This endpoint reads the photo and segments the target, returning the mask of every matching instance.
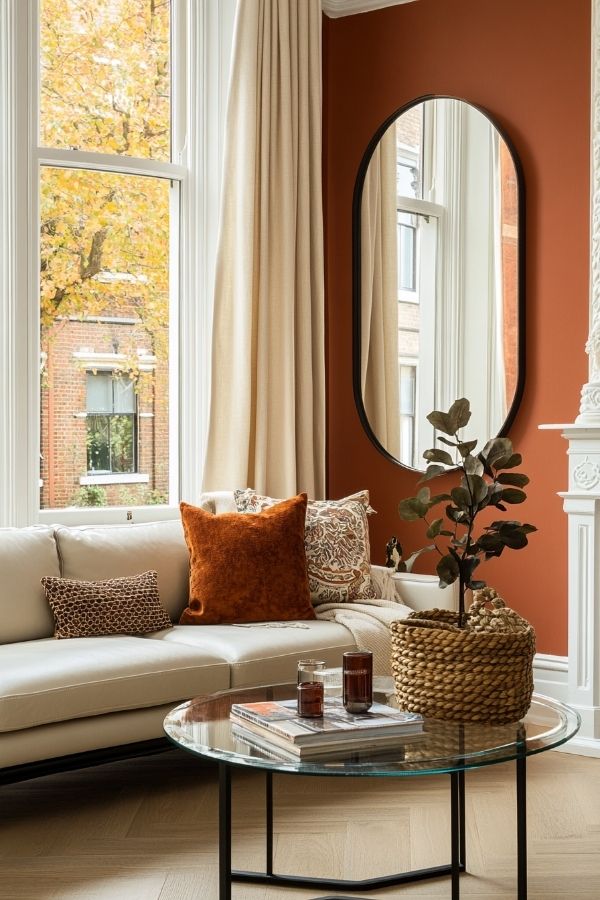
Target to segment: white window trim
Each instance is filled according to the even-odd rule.
[[[38,84],[38,66],[32,36],[38,20],[38,0],[2,0],[0,16],[0,526],[20,526],[39,522],[122,522],[131,519],[131,510],[116,508],[39,511],[39,300],[38,253],[39,233],[35,177],[40,162],[70,166],[91,163],[108,171],[127,171],[131,174],[157,175],[155,160],[121,159],[117,168],[113,157],[66,150],[31,150],[37,143],[37,121],[29,100]],[[179,350],[179,369],[170,373],[174,384],[179,384],[178,419],[179,496],[193,502],[200,496],[210,393],[210,365],[212,302],[219,211],[225,113],[236,0],[173,0],[174,80],[184,87],[174,99],[174,147],[179,149],[168,175],[187,182],[181,197],[181,263],[171,275],[179,281],[180,305],[179,321],[171,319],[171,335]],[[178,517],[178,507],[144,507],[135,509],[135,521]]]
[[[79,480],[80,485],[127,484],[145,484],[149,483],[150,477],[148,474],[134,473],[121,474],[115,473],[100,474],[81,476]]]

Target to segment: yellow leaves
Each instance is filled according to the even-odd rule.
[[[170,101],[169,48],[170,4],[166,2],[152,4],[150,0],[96,0],[90,7],[76,0],[41,0],[41,128],[42,144],[168,160],[170,151]]]

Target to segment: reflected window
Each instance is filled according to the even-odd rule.
[[[400,364],[399,368],[400,388],[400,431],[401,463],[412,467],[416,464],[414,458],[415,448],[415,428],[417,364]]]

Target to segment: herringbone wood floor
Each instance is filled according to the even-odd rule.
[[[0,788],[0,900],[217,900],[217,790],[214,770],[200,767],[196,759],[174,750],[158,757],[110,765]],[[311,779],[279,776],[275,781],[276,870],[361,878],[385,872],[444,863],[449,857],[448,778],[376,779]],[[600,899],[600,760],[550,751],[530,760],[528,767],[529,897],[533,900]],[[478,900],[515,897],[515,822],[513,766],[503,765],[470,773],[467,777],[467,850],[469,874],[462,877],[462,896]],[[263,781],[260,774],[234,774],[234,866],[259,869],[263,863]],[[370,894],[374,898],[444,898],[450,895],[446,880],[411,885]],[[234,900],[309,900],[320,891],[268,889],[235,885]]]

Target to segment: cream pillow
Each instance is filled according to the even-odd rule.
[[[369,533],[367,516],[374,513],[369,504],[369,491],[363,491],[339,500],[308,500],[305,527],[305,545],[310,593],[313,604],[348,602],[374,598],[376,594],[371,582]],[[259,512],[282,501],[256,493],[252,488],[233,492],[238,512]]]

